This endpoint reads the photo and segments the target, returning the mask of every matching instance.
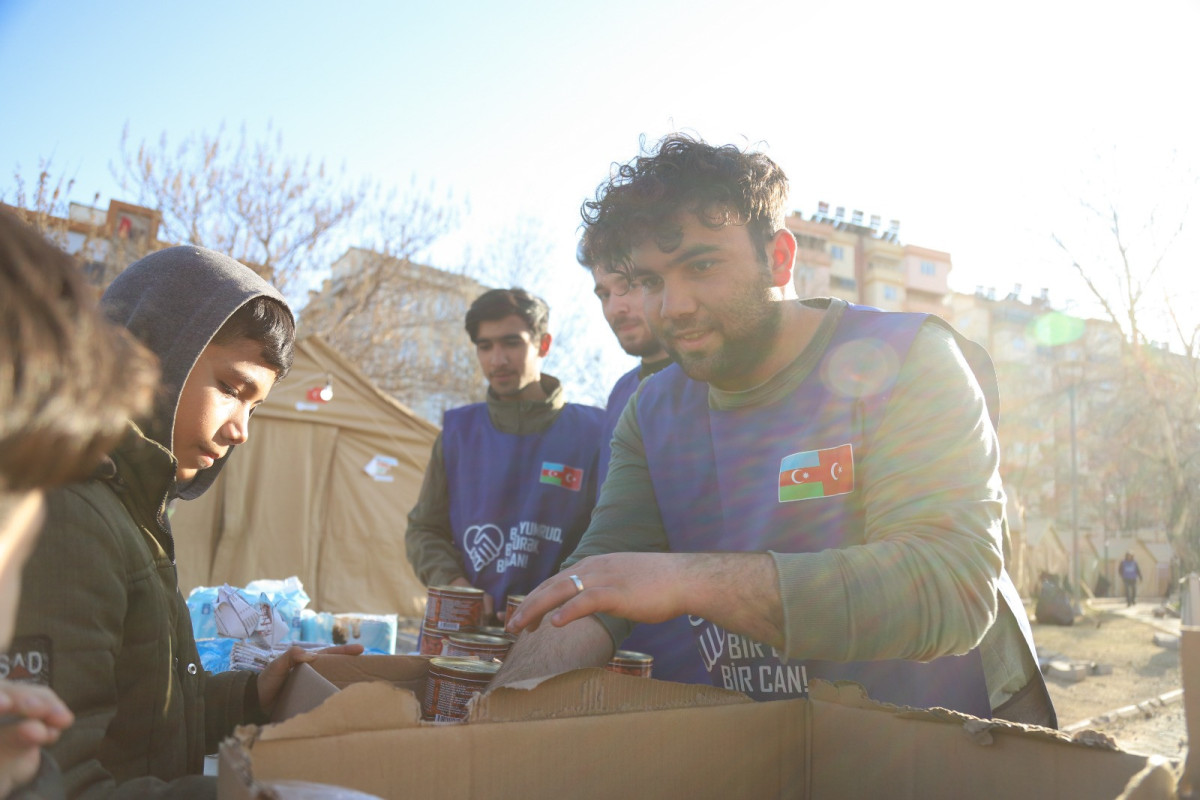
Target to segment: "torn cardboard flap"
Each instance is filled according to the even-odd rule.
[[[264,729],[260,735],[272,738],[295,738],[318,735],[323,731],[372,730],[414,726],[419,724],[421,713],[420,700],[423,695],[428,661],[421,658],[398,658],[386,656],[321,655],[312,662],[296,665],[283,688],[273,710],[272,721],[278,723]]]
[[[420,704],[411,691],[381,682],[365,682],[347,687],[322,702],[319,707],[278,723],[263,727],[257,736],[261,740],[292,739],[368,731],[400,729],[419,726],[421,714]]]
[[[502,722],[596,715],[754,702],[744,694],[710,686],[673,683],[620,674],[598,668],[590,668],[501,687],[487,694],[475,696],[468,704],[468,722]],[[537,704],[531,705],[529,692],[537,692]]]

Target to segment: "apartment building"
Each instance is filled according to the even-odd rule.
[[[829,203],[819,202],[817,212],[807,217],[798,211],[788,216],[785,223],[797,238],[798,248],[794,282],[799,296],[831,296],[887,310],[927,312],[945,316],[950,296],[948,277],[952,267],[950,254],[936,249],[904,243],[900,240],[900,221],[892,218],[885,229],[879,215],[865,216],[862,210],[853,210],[847,215],[845,207],[838,206],[831,213]]]

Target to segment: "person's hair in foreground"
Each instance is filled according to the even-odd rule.
[[[542,299],[520,288],[490,290],[479,296],[471,305],[466,315],[465,326],[472,342],[476,342],[480,322],[501,320],[513,315],[519,316],[525,323],[531,332],[531,338],[536,341],[549,330],[549,308]]]
[[[730,224],[744,224],[761,257],[776,231],[784,226],[784,211],[788,190],[787,175],[769,158],[761,153],[745,152],[732,145],[716,146],[678,132],[665,137],[649,150],[642,143],[642,154],[626,164],[616,165],[609,179],[597,189],[595,200],[585,201],[581,209],[585,234],[577,257],[583,265],[610,265],[619,270],[628,260],[631,247],[652,238],[662,252],[671,252],[679,245],[677,217],[682,213],[694,214],[702,223],[716,230]]]
[[[72,258],[8,213],[0,212],[0,499],[11,493],[49,487],[86,476],[123,433],[128,419],[148,410],[157,373],[153,357],[121,327],[108,322],[97,308],[95,290],[83,279]]]

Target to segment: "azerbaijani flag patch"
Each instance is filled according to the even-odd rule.
[[[541,470],[540,483],[559,486],[566,489],[577,492],[581,490],[584,470],[558,463],[543,462]]]
[[[837,447],[797,453],[786,456],[781,460],[779,476],[779,503],[788,502],[850,493],[854,487],[853,449],[851,444],[845,444]]]

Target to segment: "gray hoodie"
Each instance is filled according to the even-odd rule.
[[[184,382],[201,354],[226,321],[242,306],[256,297],[266,295],[288,306],[280,293],[252,270],[228,256],[196,246],[178,246],[158,251],[137,261],[118,276],[104,293],[101,302],[108,318],[123,325],[159,357],[161,372],[161,386],[151,418],[143,423],[146,435],[171,451],[172,447],[174,420]],[[172,495],[190,500],[202,494],[214,481],[234,448],[230,448],[224,457],[183,486],[176,486]]]

